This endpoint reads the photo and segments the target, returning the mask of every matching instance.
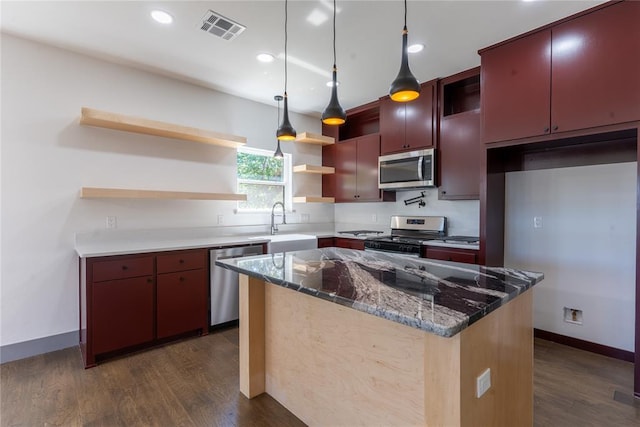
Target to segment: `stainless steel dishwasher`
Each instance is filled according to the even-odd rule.
[[[255,245],[253,246],[248,246],[213,249],[210,252],[210,325],[217,325],[239,319],[239,292],[238,273],[215,265],[216,260],[264,254],[262,245]]]

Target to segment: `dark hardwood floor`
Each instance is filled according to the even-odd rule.
[[[72,348],[0,365],[1,387],[0,426],[80,425],[113,426],[300,426],[305,425],[269,396],[264,395],[250,401],[241,396],[238,389],[238,329],[234,328],[213,333],[204,337],[190,339],[105,362],[93,369],[83,370],[78,348]],[[535,339],[535,426],[640,426],[640,402],[631,399],[633,364]]]

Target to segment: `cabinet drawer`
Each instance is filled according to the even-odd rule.
[[[456,262],[472,264],[477,264],[477,252],[472,250],[454,249],[438,249],[427,247],[424,256],[426,258]]]
[[[157,256],[157,271],[159,274],[164,273],[191,270],[204,268],[206,264],[206,250],[196,250],[194,251],[181,251]]]
[[[124,257],[111,260],[99,261],[93,263],[93,268],[92,281],[96,282],[144,276],[153,275],[154,261],[153,256],[147,256],[143,257]]]

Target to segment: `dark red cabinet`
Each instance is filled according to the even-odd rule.
[[[97,357],[116,352],[120,353],[151,345],[169,337],[192,331],[208,334],[208,254],[206,249],[188,250],[158,253],[112,256],[82,259],[80,265],[80,344],[85,367],[95,366]]]
[[[640,1],[625,1],[552,27],[551,94],[551,131],[568,131],[640,120]]]
[[[157,280],[157,338],[165,338],[201,328],[207,328],[207,318],[208,304],[206,271],[202,269],[171,273],[159,274]]]
[[[381,151],[382,155],[406,151],[412,151],[431,147],[435,145],[435,135],[434,116],[437,84],[435,80],[421,84],[421,93],[418,99],[405,103],[394,102],[387,96],[380,98],[380,123]]]
[[[481,172],[481,157],[483,146],[480,139],[480,68],[475,68],[444,79],[439,82],[440,111],[438,160],[439,166],[438,195],[439,199],[452,200],[479,199]]]
[[[365,246],[364,245],[364,240],[357,239],[343,238],[335,238],[335,247],[351,249],[360,250],[364,250]]]
[[[382,200],[381,192],[378,188],[378,159],[380,151],[380,139],[379,134],[371,134],[339,142],[333,145],[323,147],[323,165],[335,167],[335,174],[331,176],[323,176],[323,196],[334,197],[336,202],[353,202],[378,201]]]
[[[483,133],[482,140],[486,143],[524,138],[640,120],[640,54],[640,2],[626,1],[608,6],[502,45],[481,52]]]
[[[437,247],[426,246],[422,248],[421,257],[426,258],[439,260],[473,264],[478,264],[478,251],[469,249],[459,249],[455,248]]]
[[[124,279],[100,282],[93,284],[92,300],[93,352],[97,354],[104,353],[151,341],[154,339],[154,324],[153,320],[154,308],[154,287],[153,276],[144,276]]]
[[[542,135],[549,132],[550,124],[551,52],[551,32],[547,30],[514,41],[505,45],[483,52],[481,57],[482,105],[482,121],[483,125],[482,140],[486,143]]]
[[[317,241],[317,247],[320,248],[333,247],[335,246],[334,239],[333,237],[326,237],[324,238],[318,238]]]

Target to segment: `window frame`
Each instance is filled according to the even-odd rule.
[[[260,185],[275,185],[284,187],[284,203],[286,212],[293,212],[293,202],[292,155],[288,153],[284,153],[283,164],[283,182],[245,179],[239,177],[237,167],[237,155],[236,158],[236,191],[240,192],[239,187],[241,183]],[[243,153],[268,157],[273,157],[273,152],[269,150],[244,146],[237,148],[237,153]],[[240,207],[242,202],[238,201],[235,209],[236,213],[260,213],[271,212],[272,207],[267,207],[255,209],[245,208]]]

